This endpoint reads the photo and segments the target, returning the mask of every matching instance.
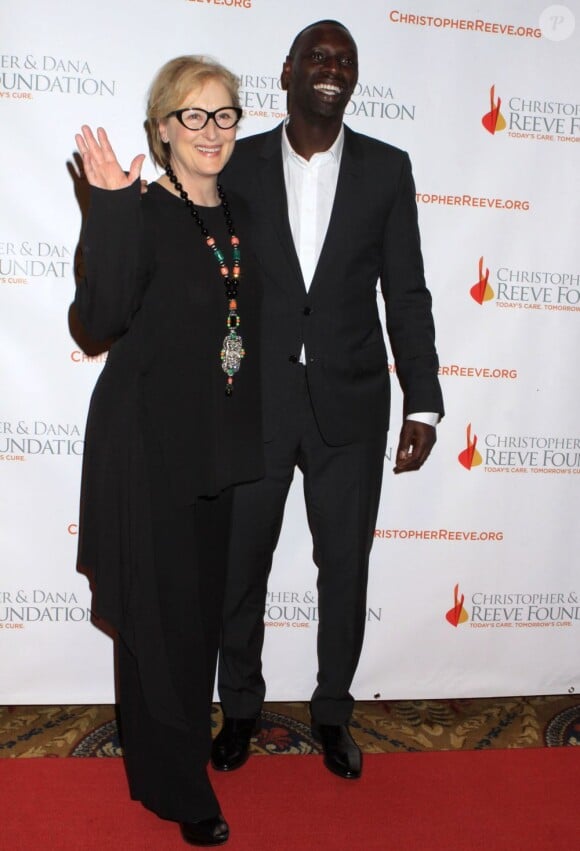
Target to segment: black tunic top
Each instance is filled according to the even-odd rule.
[[[142,197],[138,180],[130,188],[114,191],[94,189],[82,245],[87,278],[77,288],[75,303],[81,321],[94,339],[116,338],[92,396],[87,424],[81,499],[80,564],[94,576],[94,611],[122,632],[131,647],[138,651],[145,632],[154,632],[145,644],[153,646],[155,634],[155,567],[152,563],[146,457],[152,438],[161,449],[175,504],[191,504],[200,496],[212,496],[230,485],[259,478],[263,474],[259,368],[259,323],[260,291],[257,267],[246,233],[249,214],[240,198],[228,197],[235,227],[240,239],[242,274],[237,301],[246,355],[234,380],[233,396],[225,396],[226,376],[221,367],[220,352],[225,335],[228,304],[219,267],[183,201],[154,182]],[[231,249],[222,208],[198,208],[231,269]]]

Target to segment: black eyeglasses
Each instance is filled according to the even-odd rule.
[[[243,114],[243,110],[238,107],[222,107],[212,112],[196,107],[190,107],[170,112],[166,117],[175,116],[182,125],[188,129],[194,131],[198,131],[202,129],[206,126],[210,119],[213,119],[218,128],[226,130],[230,129],[237,125]]]

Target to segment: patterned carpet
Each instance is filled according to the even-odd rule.
[[[580,696],[545,696],[541,697],[357,702],[351,727],[354,736],[365,753],[574,746],[580,744]],[[111,705],[73,705],[69,706],[22,706],[0,707],[0,757],[113,757],[122,755],[115,716],[115,707]],[[259,754],[298,754],[319,753],[319,747],[311,736],[307,703],[267,703],[262,714],[260,731],[251,743],[253,752]],[[212,716],[213,730],[218,731],[221,724],[221,709],[214,705]]]

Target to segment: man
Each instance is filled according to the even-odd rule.
[[[364,633],[368,563],[378,508],[389,417],[389,382],[384,341],[377,308],[376,284],[379,279],[386,305],[387,328],[404,396],[404,421],[398,446],[395,474],[420,469],[436,441],[435,424],[443,414],[430,297],[424,281],[413,180],[408,155],[393,147],[350,130],[341,122],[358,77],[357,48],[348,30],[336,21],[321,21],[307,27],[297,36],[283,65],[281,84],[288,94],[289,121],[273,131],[239,141],[222,183],[246,197],[251,208],[260,263],[264,272],[263,378],[266,478],[236,489],[233,532],[218,681],[225,721],[212,749],[213,767],[227,772],[244,764],[266,692],[261,667],[267,581],[281,526],[285,501],[296,465],[302,471],[307,512],[318,573],[318,679],[311,701],[313,735],[321,742],[326,768],[349,780],[361,776],[361,755],[347,728],[354,704],[349,691],[359,658]]]

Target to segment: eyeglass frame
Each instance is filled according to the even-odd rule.
[[[226,130],[232,129],[238,124],[242,117],[243,111],[242,107],[230,106],[223,106],[211,112],[199,107],[188,107],[170,112],[165,118],[175,116],[181,125],[192,132],[198,132],[206,127],[211,118],[219,129]],[[182,119],[183,113],[194,110],[206,114],[206,119],[202,126],[194,129],[187,126]],[[216,115],[221,111],[226,109],[235,111],[237,119],[233,124],[226,128],[221,127],[216,119]]]

